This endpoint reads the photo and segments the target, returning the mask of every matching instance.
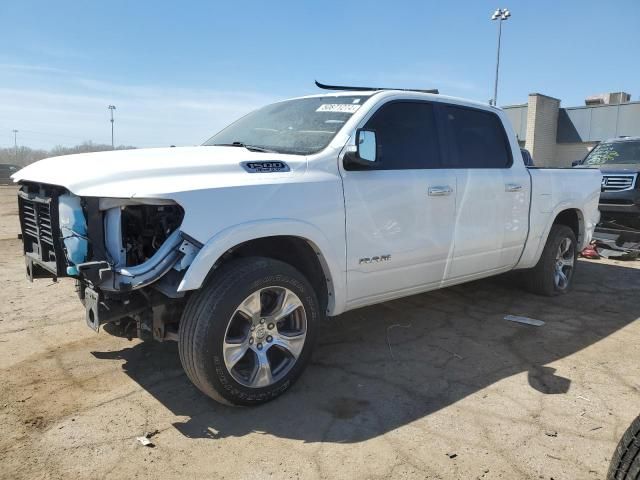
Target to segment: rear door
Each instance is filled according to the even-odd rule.
[[[386,103],[364,121],[362,127],[376,132],[378,153],[375,169],[362,171],[343,171],[346,217],[348,302],[352,307],[427,289],[443,280],[447,259],[452,253],[452,239],[455,208],[455,176],[453,172],[440,169],[441,147],[433,104],[426,102],[402,100]]]
[[[456,205],[456,219],[454,227],[454,249],[451,267],[447,273],[447,279],[460,280],[466,277],[482,276],[511,268],[516,264],[523,248],[528,230],[529,184],[528,174],[520,160],[516,163],[512,157],[512,150],[501,120],[496,113],[481,109],[452,105],[443,105],[440,118],[446,133],[446,164],[455,170],[457,190]]]

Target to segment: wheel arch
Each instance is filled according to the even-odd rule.
[[[250,256],[262,256],[279,260],[289,264],[301,272],[309,281],[316,290],[321,307],[330,315],[335,315],[343,311],[345,299],[345,283],[344,270],[341,266],[344,261],[344,253],[340,255],[324,235],[312,225],[304,222],[286,220],[275,224],[268,222],[253,222],[230,228],[216,235],[205,244],[193,261],[179,285],[178,291],[198,290],[209,276],[221,265],[234,258]]]
[[[572,229],[576,237],[578,245],[581,245],[584,239],[585,225],[584,220],[584,216],[581,210],[577,208],[569,208],[561,211],[556,215],[552,224],[553,225],[559,224],[567,226]]]
[[[579,251],[585,247],[584,243],[588,235],[586,227],[584,213],[578,206],[572,205],[563,205],[548,214],[548,218],[543,225],[533,226],[521,258],[515,269],[531,268],[535,266],[540,258],[550,233],[552,226],[557,224],[569,226],[576,236]]]

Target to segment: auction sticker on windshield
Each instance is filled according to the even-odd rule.
[[[352,113],[356,112],[361,106],[357,104],[323,104],[317,108],[316,112],[333,112]]]

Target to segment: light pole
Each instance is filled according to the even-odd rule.
[[[114,105],[109,105],[108,108],[110,111],[111,132],[111,137],[112,151],[114,148],[114,111],[117,107]]]
[[[500,50],[501,42],[501,34],[502,22],[507,20],[511,15],[510,11],[505,8],[502,9],[498,8],[493,14],[491,18],[492,21],[498,20],[499,24],[498,33],[497,54],[496,67],[495,77],[494,92],[492,103],[495,107],[497,103],[498,76],[499,77]]]
[[[17,139],[17,137],[18,129],[13,129],[12,131],[14,134],[14,145],[15,157],[17,163],[18,154]]]

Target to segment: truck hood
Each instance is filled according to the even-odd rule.
[[[271,153],[253,152],[241,147],[201,146],[195,147],[138,149],[78,154],[48,158],[29,165],[11,176],[14,182],[29,181],[63,186],[76,195],[83,196],[129,198],[133,197],[144,198],[170,197],[172,193],[211,188],[252,184],[271,183],[304,173],[307,165],[306,157],[302,156]],[[289,166],[290,172],[250,173],[240,164],[246,161],[283,161]]]

